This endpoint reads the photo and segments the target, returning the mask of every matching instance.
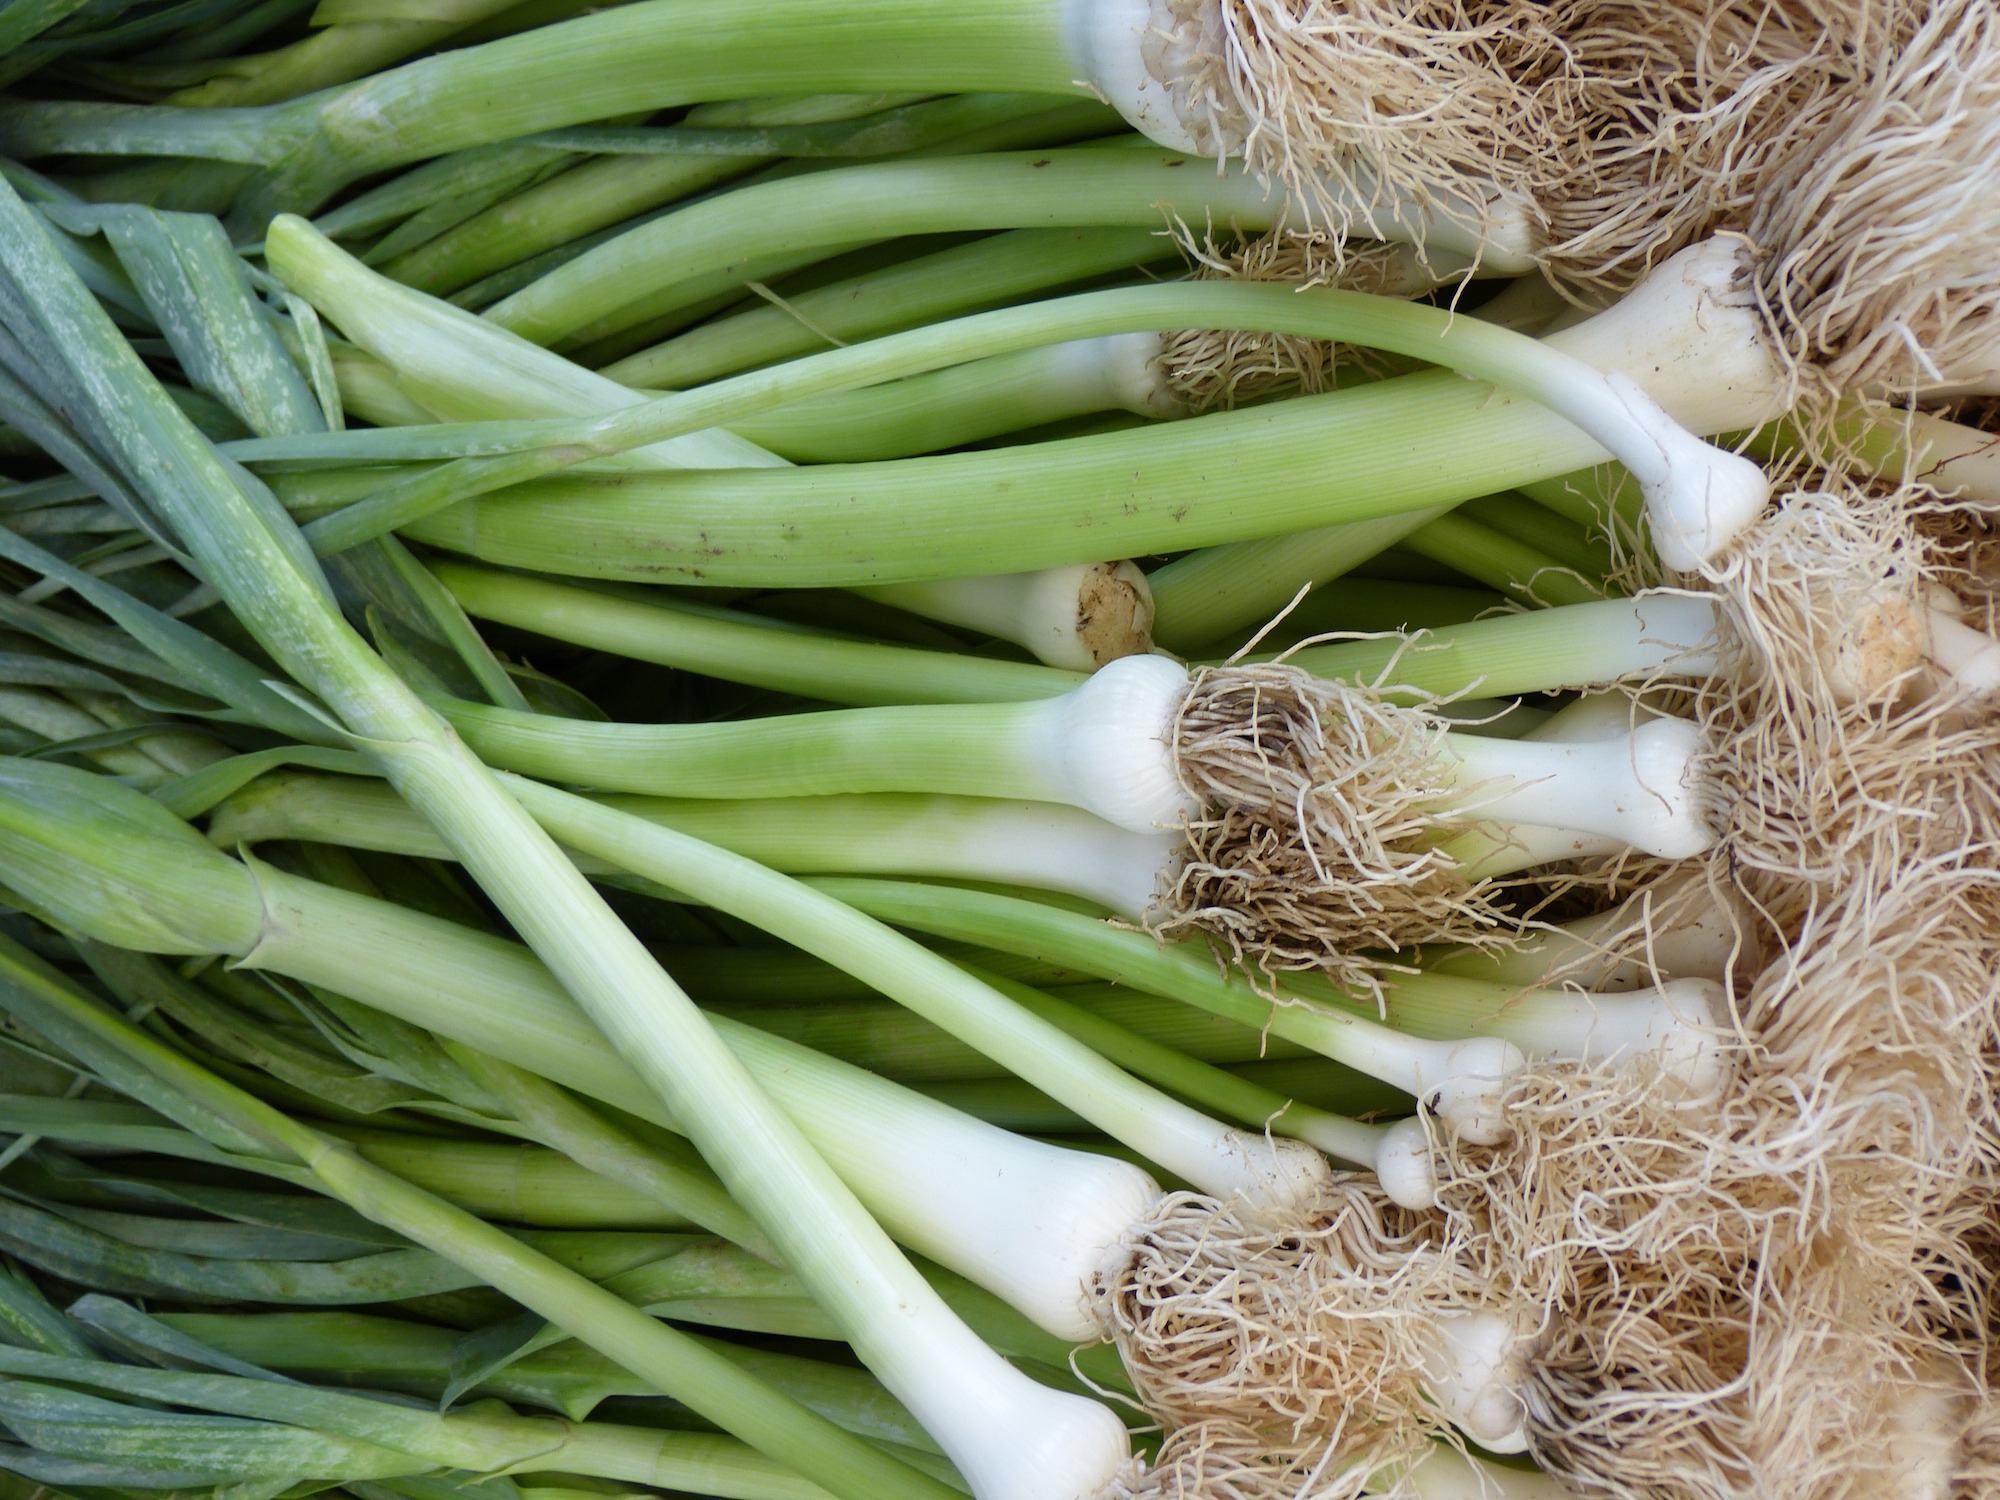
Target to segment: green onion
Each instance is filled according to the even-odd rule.
[[[90,359],[99,434],[112,443],[201,561],[203,573],[273,655],[316,690],[405,795],[444,828],[475,877],[520,931],[547,952],[598,1023],[657,1080],[705,1157],[833,1315],[867,1363],[920,1415],[982,1495],[1001,1496],[1067,1471],[1059,1486],[1088,1493],[1127,1460],[1124,1429],[1102,1408],[1036,1388],[984,1348],[933,1294],[589,886],[446,728],[341,619],[298,535],[280,527],[170,405],[98,306],[64,268],[11,190],[0,191],[0,262],[8,277],[7,319],[59,356]],[[116,370],[115,398],[102,382]]]

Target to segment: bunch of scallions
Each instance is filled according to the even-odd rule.
[[[0,1500],[719,1496],[729,1500],[1975,1500],[2000,1494],[2000,461],[2000,0],[765,0],[0,0]]]

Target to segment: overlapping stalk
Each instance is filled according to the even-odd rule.
[[[0,163],[0,790],[0,1326],[0,1466],[56,1493],[339,1485],[359,1500],[566,1500],[604,1483],[741,1496],[1269,1497],[1969,1498],[1995,1482],[1994,1362],[2000,655],[1983,410],[1999,264],[1980,163],[2000,132],[2000,17],[1988,0],[1931,4],[1379,4],[1372,0],[763,8],[652,0],[596,12],[340,3],[309,39],[274,5],[248,8],[30,7],[0,14],[0,144],[50,173]],[[1534,1473],[1463,1458],[1465,1441],[1532,1460]],[[328,1386],[389,1385],[440,1410]]]

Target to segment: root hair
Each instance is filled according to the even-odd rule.
[[[1505,943],[1511,930],[1497,886],[1467,884],[1455,863],[1429,841],[1446,820],[1438,809],[1462,798],[1441,743],[1446,724],[1435,716],[1393,705],[1372,688],[1335,683],[1281,663],[1201,670],[1194,676],[1169,741],[1181,780],[1204,809],[1187,827],[1188,846],[1155,931],[1166,937],[1203,930],[1227,945],[1233,957],[1265,971],[1323,969],[1341,987],[1377,994],[1381,972],[1408,968],[1391,955],[1424,943]]]

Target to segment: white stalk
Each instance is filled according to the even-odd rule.
[[[855,843],[859,858],[841,861],[830,873],[913,874],[1010,884],[1083,896],[1132,921],[1142,920],[1153,911],[1185,844],[1180,834],[1166,831],[1133,832],[1113,826],[1087,812],[1059,804],[935,798],[935,816],[917,822],[894,849],[881,849],[872,841]],[[769,861],[778,869],[795,866]]]
[[[1655,548],[1666,565],[1684,571],[1696,569],[1760,514],[1768,498],[1768,485],[1756,464],[1718,451],[1690,435],[1751,428],[1784,413],[1789,383],[1772,354],[1746,290],[1749,247],[1737,238],[1714,238],[1675,254],[1611,308],[1570,329],[1548,336],[1543,342],[1608,373],[1603,399],[1625,403],[1633,420],[1657,440],[1653,452],[1615,450],[1643,487]]]
[[[1457,1428],[1487,1450],[1496,1453],[1518,1453],[1526,1450],[1526,1409],[1521,1394],[1529,1345],[1511,1318],[1489,1310],[1434,1314],[1429,1327],[1435,1339],[1423,1366],[1431,1397]]]
[[[1633,468],[1633,454],[1615,450],[1644,488],[1655,547],[1668,567],[1695,570],[1761,513],[1769,490],[1757,465],[1698,443],[1688,435],[1748,429],[1783,414],[1789,403],[1789,381],[1772,352],[1747,287],[1750,249],[1740,238],[1725,236],[1704,241],[1672,256],[1610,309],[1542,341],[1609,373],[1603,399],[1628,402],[1631,418],[1656,436],[1656,448]]]
[[[1433,1118],[1458,1138],[1477,1144],[1498,1144],[1510,1136],[1503,1099],[1508,1081],[1526,1065],[1525,1055],[1512,1043],[1492,1036],[1459,1041],[1426,1041],[1405,1036],[1387,1027],[1370,1027],[1356,1033],[1357,1044],[1336,1059],[1404,1090],[1426,1103]]]
[[[1524,871],[1574,860],[1603,858],[1630,849],[1630,845],[1616,836],[1538,825],[1512,825],[1488,821],[1444,840],[1440,847],[1450,856],[1468,882],[1499,878]]]
[[[864,793],[806,798],[683,801],[642,797],[605,797],[602,804],[731,850],[785,873],[924,876],[1015,885],[1081,896],[1133,921],[1144,919],[1158,907],[1185,845],[1176,831],[1134,832],[1116,827],[1088,812],[1058,803],[967,797]],[[224,816],[215,837],[241,839],[247,831],[262,838],[317,835],[335,843],[374,836],[374,826],[329,827],[324,813],[313,823],[285,820],[263,823]],[[409,821],[399,817],[383,831],[399,837]],[[434,855],[436,850],[402,847],[391,851]]]
[[[1371,1159],[1364,1163],[1375,1175],[1385,1194],[1398,1205],[1415,1210],[1426,1210],[1436,1206],[1438,1181],[1430,1140],[1421,1117],[1411,1117],[1382,1128]]]
[[[1541,989],[1534,994],[1532,1004],[1514,1008],[1507,1021],[1508,1040],[1531,1060],[1576,1061],[1595,1066],[1610,1066],[1649,1056],[1664,1076],[1673,1078],[1694,1094],[1706,1093],[1723,1079],[1723,1052],[1728,1013],[1725,988],[1713,979],[1680,979],[1629,994],[1602,994],[1573,989]],[[1435,1203],[1436,1180],[1427,1122],[1420,1116],[1400,1121],[1384,1129],[1371,1167],[1392,1200],[1415,1209]]]
[[[1458,863],[1467,880],[1495,878],[1548,864],[1617,854],[1631,846],[1615,835],[1545,825],[1508,823],[1489,819],[1443,841],[1442,847]],[[1636,725],[1661,717],[1616,692],[1585,696],[1521,737],[1524,742],[1583,744],[1616,740],[1632,733]]]
[[[1616,839],[1625,845],[1662,858],[1689,858],[1713,846],[1715,837],[1700,806],[1698,766],[1704,744],[1698,727],[1687,721],[1663,717],[1640,724],[1618,739],[1568,743],[1484,738],[1461,733],[1446,736],[1467,815],[1518,826],[1530,825]]]
[[[1544,348],[1567,354],[1595,369],[1628,377],[1673,421],[1696,435],[1748,430],[1783,415],[1791,402],[1791,382],[1772,350],[1751,295],[1747,245],[1729,236],[1705,242],[1671,257],[1609,309],[1539,339]],[[1407,518],[1400,533],[1381,520],[1362,522],[1210,549],[1218,561],[1191,570],[1187,559],[1168,566],[1182,581],[1171,608],[1182,611],[1201,595],[1189,582],[1229,577],[1241,607],[1225,612],[1202,600],[1199,629],[1173,641],[1177,648],[1194,646],[1267,619],[1305,583],[1319,583],[1338,575],[1328,565],[1354,555],[1352,539],[1379,530],[1378,546],[1407,533],[1415,521]],[[1917,413],[1913,446],[1922,449],[1918,471],[1942,489],[1960,486],[2000,506],[2000,448],[1990,435]],[[1746,525],[1751,516],[1728,517],[1716,506],[1711,534],[1684,535],[1685,556],[1719,547],[1732,518]],[[1500,402],[1531,396],[1574,420],[1575,412],[1525,385],[1501,382]],[[1589,435],[1613,457],[1625,456],[1608,434],[1589,427]],[[1255,589],[1233,581],[1243,576],[1266,580]]]
[[[1406,1132],[1397,1125],[1378,1125],[1313,1110],[1306,1122],[1293,1123],[1294,1108],[1277,1127],[1332,1157],[1373,1173],[1390,1200],[1403,1207],[1422,1211],[1435,1205],[1437,1181],[1427,1142],[1420,1136],[1413,1152]]]
[[[1906,461],[1910,472],[1941,493],[1956,495],[1989,511],[2000,506],[2000,442],[1992,432],[1948,420],[1926,411],[1899,413],[1898,421],[1906,426],[1909,454]]]
[[[1163,358],[1165,335],[1156,332],[1102,336],[1061,346],[1076,369],[1076,380],[1101,393],[1102,409],[1120,409],[1155,420],[1186,416],[1188,410],[1165,377]]]
[[[1663,1072],[1699,1092],[1715,1081],[1719,1050],[1729,1018],[1725,987],[1715,979],[1683,978],[1627,993],[1605,994],[1570,988],[1540,988],[1509,1009],[1505,1027],[1508,1038],[1531,1060],[1580,1061],[1597,1067],[1631,1061],[1643,1054],[1652,1057]]]
[[[1925,611],[1930,641],[1928,657],[1945,681],[1946,688],[1983,698],[2000,692],[2000,641],[1962,621],[1955,608],[1947,609],[1931,605]]]
[[[900,1241],[984,1285],[1057,1336],[1084,1341],[1102,1336],[1094,1285],[1121,1264],[1163,1196],[1149,1177],[1127,1164],[1049,1146],[1001,1131],[860,1070],[822,1058],[795,1045],[731,1023],[721,1030],[726,1040]],[[1491,1451],[1518,1451],[1520,1340],[1511,1323],[1495,1314],[1465,1313],[1437,1317],[1435,1345],[1423,1369],[1432,1396],[1455,1424]],[[1276,1168],[1299,1175],[1296,1191],[1269,1193],[1270,1161],[1245,1164],[1264,1184],[1264,1201],[1310,1203],[1322,1178],[1317,1156],[1296,1150]],[[1226,1156],[1242,1152],[1243,1132],[1216,1131],[1217,1151]],[[1356,1126],[1380,1140],[1389,1131]]]
[[[1685,978],[1614,996],[1595,996],[1570,990],[1583,1004],[1568,1034],[1554,1026],[1540,1055],[1602,1066],[1629,1062],[1642,1055],[1653,1058],[1664,1074],[1677,1079],[1693,1092],[1704,1092],[1720,1080],[1722,1042],[1729,1015],[1725,986],[1714,979]]]
[[[258,866],[260,928],[243,964],[338,988],[356,999],[678,1131],[683,1124],[525,948]],[[1085,1500],[1123,1466],[1127,1449],[1123,1425],[1092,1403],[1076,1401],[1019,1376],[932,1299],[900,1308],[916,1352],[878,1354],[875,1369],[947,1451],[979,1495],[1009,1500]],[[886,1216],[904,1203],[973,1191],[977,1173],[966,1170],[977,1130],[950,1137],[947,1120],[922,1108],[898,1122],[888,1104],[892,1085],[714,1016],[715,1032],[787,1118],[796,1104],[800,1131],[864,1201],[880,1188],[869,1180],[909,1158],[932,1170],[920,1191],[877,1206]],[[1135,1169],[1077,1161],[1091,1181],[1063,1201],[1083,1219],[1091,1200],[1134,1196],[1150,1181]],[[1026,1229],[1013,1246],[1026,1258],[1037,1233],[1048,1236],[1047,1254],[1060,1253],[1067,1228],[1053,1217],[1031,1226],[1033,1195],[1023,1195],[1003,1219]],[[824,1113],[845,1080],[883,1093],[835,1120]],[[414,955],[416,926],[435,941],[415,943],[425,961],[356,966],[352,954],[372,948]],[[948,1224],[940,1237],[968,1255],[981,1252]],[[883,1139],[900,1124],[906,1134],[885,1157]],[[963,1274],[1010,1275],[983,1260]],[[1028,1172],[1018,1165],[997,1177],[1011,1187]],[[1037,1177],[1031,1193],[1053,1197],[1053,1183]],[[946,1139],[957,1149],[925,1155]]]
[[[1148,1173],[1117,1159],[1054,1147],[999,1129],[884,1079],[722,1016],[710,1016],[716,1033],[893,1237],[996,1293],[1056,1337],[1092,1342],[1101,1336],[1089,1288],[1106,1259],[1141,1230],[1162,1196]],[[660,1125],[679,1131],[680,1121],[578,1011],[544,968],[521,946],[258,866],[264,928],[248,964],[341,990],[355,999]],[[1097,1089],[1096,1103],[1064,1088],[1064,1100],[1117,1136],[1130,1127],[1134,1150],[1255,1211],[1280,1212],[1284,1203],[1310,1203],[1328,1168],[1315,1150],[1224,1126],[1149,1088],[1113,1085]],[[414,949],[418,962],[356,967],[352,953],[370,948],[407,950],[420,927],[430,940]],[[978,983],[939,958],[938,983]],[[1118,1071],[1091,1055],[1108,1078]]]
[[[1789,383],[1773,354],[1749,291],[1751,247],[1738,236],[1718,236],[1676,253],[1609,308],[1541,341],[1603,370],[1614,371],[1643,385],[1649,398],[1681,426],[1700,434],[1744,430],[1782,416],[1789,406]]]
[[[1197,802],[1181,787],[1170,746],[1173,721],[1188,683],[1187,671],[1165,657],[1133,656],[1110,663],[1073,691],[1036,705],[1021,739],[1022,763],[1034,767],[1044,789],[1035,794],[1088,810],[1118,827],[1142,833],[1176,825],[1197,812]]]
[[[648,396],[596,374],[486,320],[375,273],[300,220],[286,216],[272,223],[264,248],[271,271],[333,323],[350,341],[388,365],[402,394],[440,421],[590,416],[642,403]],[[678,437],[604,460],[612,466],[645,470],[785,466],[787,461],[719,427]]]
[[[1018,885],[1082,896],[1134,921],[1153,911],[1184,846],[1180,835],[1170,832],[1136,833],[1118,829],[1084,811],[1054,803],[962,797],[864,793],[801,798],[689,801],[648,797],[604,797],[605,804],[664,827],[680,829],[788,873],[917,875]],[[381,783],[346,777],[299,777],[254,786],[220,804],[209,817],[209,837],[223,849],[289,838],[431,859],[451,859],[450,848]],[[601,876],[613,867],[580,857],[583,872]]]
[[[1046,664],[1086,673],[1115,659],[1150,651],[1153,605],[1143,572],[1129,561],[1058,567],[1034,572],[860,588],[858,594],[924,617],[969,628],[1020,645]]]
[[[1660,719],[1628,730],[1622,740],[1563,744],[1559,732],[1537,732],[1516,741],[1451,733],[1445,740],[1462,770],[1462,787],[1476,798],[1472,810],[1485,823],[1535,825],[1672,857],[1687,857],[1713,842],[1696,805],[1691,764],[1701,745],[1690,724]],[[1122,828],[1139,832],[1172,826],[1197,811],[1195,801],[1181,786],[1169,742],[1188,674],[1169,659],[1147,656],[1112,662],[1071,693],[1036,704],[1019,736],[1023,764],[1033,768],[1034,795],[1081,807]]]
[[[1000,1129],[898,1085],[738,1023],[718,1020],[718,1030],[897,1241],[991,1290],[1051,1335],[1091,1343],[1103,1336],[1091,1289],[1094,1276],[1156,1208],[1162,1191],[1145,1171],[1119,1159],[1056,1147]]]
[[[1686,679],[1707,677],[1719,670],[1721,639],[1716,597],[1708,594],[1653,590],[1624,600],[1594,602],[1571,607],[1589,611],[1587,641],[1578,642],[1588,663],[1589,681],[1602,682],[1638,678],[1665,671]]]
[[[1557,959],[1565,980],[1597,993],[1624,993],[1652,985],[1661,979],[1692,979],[1719,982],[1727,979],[1744,932],[1743,917],[1706,881],[1694,875],[1687,882],[1713,898],[1692,909],[1676,906],[1672,925],[1648,925],[1642,951],[1631,958],[1608,958],[1597,966],[1569,967]],[[1653,904],[1651,892],[1641,892],[1617,910],[1564,924],[1561,938],[1546,951],[1551,958],[1566,948],[1576,956],[1597,946],[1605,935],[1631,927],[1636,910]]]
[[[831,898],[739,855],[516,776],[506,782],[543,825],[566,844],[634,874],[695,896],[863,980],[1072,1109],[1099,1129],[1217,1198],[1240,1201],[1254,1212],[1287,1213],[1313,1201],[1331,1178],[1323,1157],[1298,1143],[1267,1138],[1221,1124],[1124,1072],[1086,1045],[926,947]]]

